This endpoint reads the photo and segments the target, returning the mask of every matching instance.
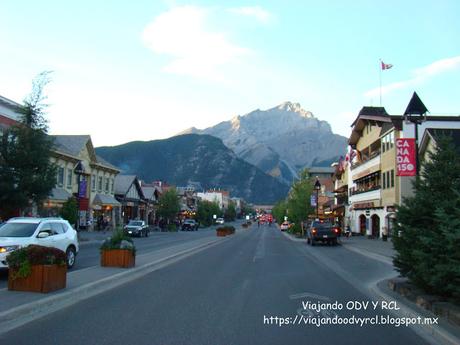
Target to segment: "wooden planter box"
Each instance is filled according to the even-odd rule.
[[[217,236],[220,237],[224,237],[228,234],[226,230],[216,230]]]
[[[53,291],[65,288],[66,286],[66,281],[67,265],[35,265],[31,267],[31,274],[27,277],[23,278],[19,277],[15,279],[10,278],[15,275],[16,271],[12,269],[9,270],[8,286],[8,290],[23,291],[47,293]]]
[[[131,250],[125,249],[112,249],[108,250],[102,250],[101,255],[101,266],[110,267],[130,268],[135,266],[135,256]]]

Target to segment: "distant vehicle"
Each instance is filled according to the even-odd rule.
[[[286,221],[284,222],[280,225],[280,230],[282,231],[286,231],[288,230],[290,226],[289,222]]]
[[[79,244],[76,231],[72,227],[69,222],[61,218],[46,218],[24,217],[19,217],[10,219],[0,227],[0,268],[7,268],[6,257],[14,250],[31,245],[38,245],[56,248],[61,250],[66,253],[66,258],[68,269],[74,266],[79,249]]]
[[[337,237],[338,239],[340,228],[336,227],[329,221],[320,219],[322,220],[316,220],[312,221],[310,226],[307,230],[307,243],[313,246],[318,242],[326,243],[330,244],[337,245]]]
[[[216,224],[224,224],[225,222],[226,221],[222,218],[217,218],[216,220]]]
[[[148,226],[145,222],[146,221],[138,220],[130,220],[126,226],[125,224],[124,231],[125,233],[130,236],[147,237],[149,236],[150,230]]]
[[[193,219],[185,219],[184,223],[182,225],[182,231],[197,231],[199,226],[197,222]]]

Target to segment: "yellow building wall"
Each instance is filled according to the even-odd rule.
[[[370,130],[368,134],[366,128],[363,129],[362,134],[362,135],[356,145],[357,150],[361,151],[362,150],[368,147],[373,143],[379,139],[381,130],[381,127],[377,126],[378,125],[372,125],[374,126],[370,126]]]
[[[400,203],[399,196],[400,182],[400,178],[396,174],[396,146],[394,141],[393,148],[391,148],[382,153],[381,154],[381,183],[382,187],[381,191],[382,201],[382,206],[390,206]],[[392,170],[394,171],[394,176],[395,182],[393,188],[383,188],[383,174]],[[394,137],[395,139],[400,137],[400,131],[394,131]]]

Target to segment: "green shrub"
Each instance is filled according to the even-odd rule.
[[[105,250],[118,249],[127,249],[132,251],[135,256],[136,252],[136,249],[133,242],[132,238],[131,238],[124,233],[119,227],[118,229],[114,231],[113,235],[105,240],[102,244],[100,248],[101,251]]]

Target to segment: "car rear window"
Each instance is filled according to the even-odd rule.
[[[7,223],[0,227],[0,237],[31,237],[37,228],[39,224],[27,223]]]
[[[319,229],[323,229],[332,227],[332,224],[329,222],[314,222],[312,226],[313,227]]]
[[[127,224],[129,225],[136,226],[140,226],[144,225],[142,223],[142,221],[131,221]]]

